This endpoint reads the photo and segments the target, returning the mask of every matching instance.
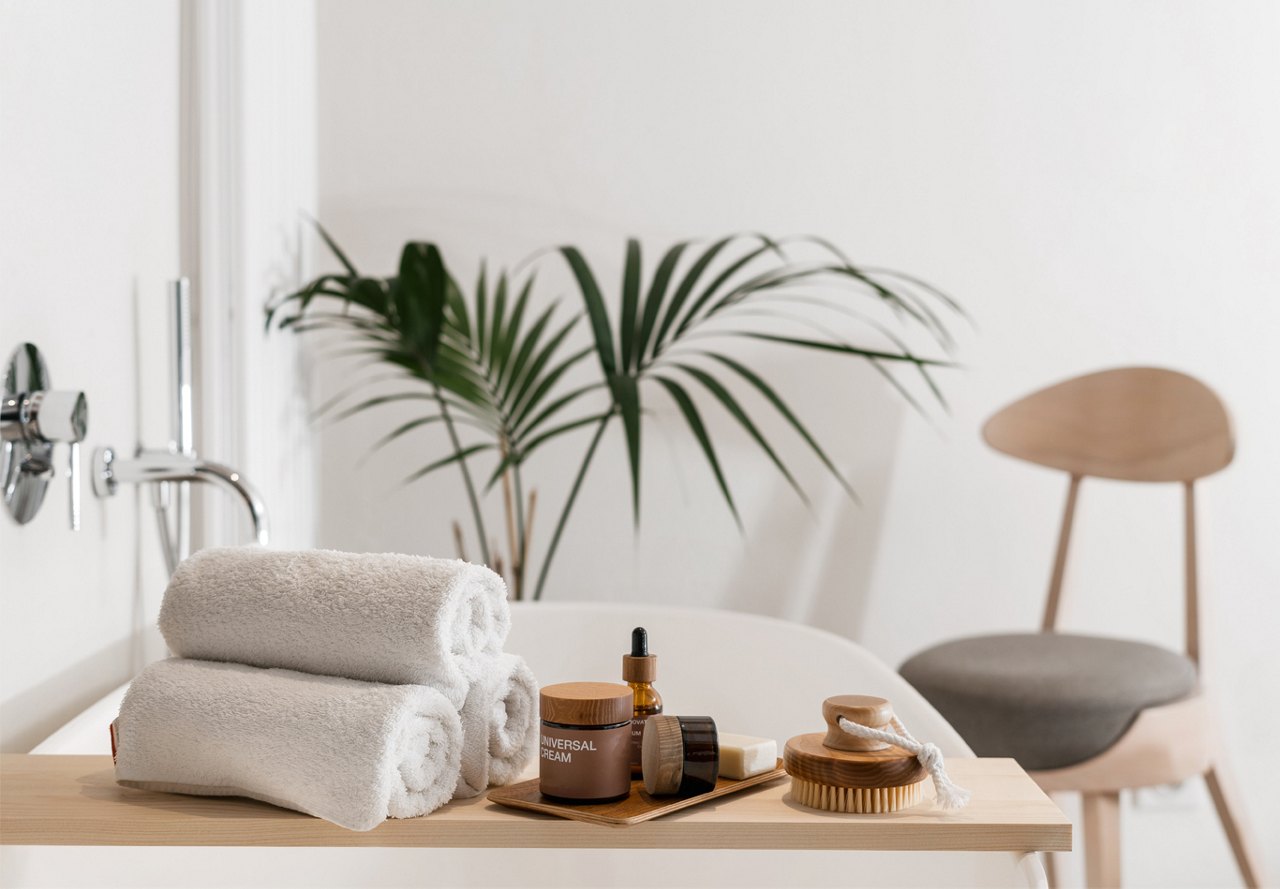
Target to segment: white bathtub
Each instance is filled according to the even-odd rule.
[[[9,887],[290,887],[529,886],[533,887],[676,886],[772,887],[777,886],[1044,886],[1044,873],[1036,857],[1012,853],[555,850],[325,849],[307,848],[1,847],[0,884]],[[755,616],[647,606],[556,604],[516,607],[508,649],[522,653],[544,683],[597,675],[617,662],[633,625],[645,624],[662,659],[658,684],[672,712],[710,712],[722,726],[785,738],[812,729],[826,687],[797,693],[795,677],[779,665],[802,663],[818,677],[834,677],[832,688],[889,696],[900,716],[917,736],[934,740],[950,756],[969,752],[950,726],[890,669],[852,642],[811,628]],[[110,753],[107,725],[117,715],[124,685],[79,714],[32,751],[38,754]],[[708,635],[732,640],[742,664],[722,662],[722,676],[742,676],[746,694],[740,702],[712,695],[695,664],[705,658]],[[701,652],[686,665],[674,652]],[[767,713],[759,711],[757,700],[773,701]]]

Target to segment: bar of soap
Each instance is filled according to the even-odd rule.
[[[773,770],[777,764],[777,745],[776,740],[729,733],[719,733],[719,748],[720,754],[719,773],[721,777],[732,779],[742,779]]]

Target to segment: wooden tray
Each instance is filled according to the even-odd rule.
[[[538,778],[498,788],[488,793],[488,800],[507,807],[537,812],[590,823],[619,827],[633,825],[753,787],[768,783],[786,775],[779,758],[773,770],[740,780],[719,778],[714,789],[705,793],[687,797],[654,797],[647,793],[641,780],[633,780],[631,792],[627,798],[607,803],[574,805],[553,801],[541,795]]]

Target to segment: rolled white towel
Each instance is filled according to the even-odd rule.
[[[516,655],[503,653],[489,660],[482,678],[473,685],[461,710],[463,745],[461,768],[455,794],[459,798],[476,796],[491,786],[511,783],[527,766],[537,746],[537,681],[523,659]]]
[[[503,579],[487,568],[460,561],[396,554],[355,554],[330,551],[273,551],[255,547],[204,549],[183,562],[172,577],[161,607],[159,627],[172,652],[183,657],[232,662],[388,683],[431,685],[461,708],[471,684],[483,676],[483,661],[500,652],[510,628],[510,613]]]
[[[113,727],[117,779],[122,785],[150,790],[213,796],[244,796],[314,815],[353,830],[370,830],[387,818],[415,817],[431,812],[451,799],[459,774],[462,737],[458,710],[437,691],[421,685],[390,685],[199,660],[171,659],[150,665],[132,682]]]

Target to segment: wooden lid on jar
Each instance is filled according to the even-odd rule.
[[[540,691],[540,705],[541,719],[548,722],[579,726],[602,726],[628,722],[632,719],[634,711],[634,696],[631,687],[615,683],[593,682],[572,682],[556,684],[544,687]]]

